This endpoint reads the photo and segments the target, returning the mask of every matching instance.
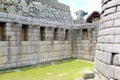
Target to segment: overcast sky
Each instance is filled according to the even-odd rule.
[[[75,13],[75,11],[82,10],[83,10],[89,13],[89,14],[94,11],[100,11],[101,9],[101,0],[58,0],[58,1],[68,5],[70,6],[71,12],[73,16],[74,20],[76,18]]]

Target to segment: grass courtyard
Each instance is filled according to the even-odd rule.
[[[94,66],[92,62],[83,61],[77,60],[70,60],[68,61],[63,61],[56,64],[52,63],[51,65],[38,67],[36,68],[27,69],[19,70],[15,72],[4,73],[0,74],[0,80],[76,80],[80,78],[83,71],[86,70],[93,70],[93,66]]]

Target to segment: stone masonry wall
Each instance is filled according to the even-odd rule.
[[[93,60],[94,53],[96,44],[96,34],[98,27],[94,26],[94,24],[85,24],[87,23],[82,24],[78,24],[76,28],[76,24],[73,24],[73,19],[72,19],[69,7],[61,3],[60,3],[56,0],[5,0],[1,0],[0,3],[0,70],[11,68],[22,67],[31,65],[36,64],[44,63],[57,60],[62,60],[67,59],[72,57],[75,58]],[[83,40],[83,29],[87,29],[87,33],[84,34],[88,36],[87,40]]]
[[[73,33],[72,31],[72,36],[73,36],[71,41],[72,43],[72,45],[73,57],[77,58],[82,59],[93,61],[94,61],[94,57],[96,49],[96,45],[98,30],[98,26],[100,25],[96,24],[97,25],[93,24],[88,24],[87,26],[87,22],[84,26],[79,24],[77,26],[81,28],[77,29],[72,29]],[[83,31],[86,30],[86,32]]]
[[[93,60],[92,58],[94,55],[94,48],[91,50],[90,51],[91,47],[95,47],[96,46],[92,43],[96,43],[96,36],[92,36],[97,34],[93,32],[96,32],[98,28],[96,27],[90,27],[87,25],[85,25],[89,27],[85,27],[83,25],[79,25],[77,26],[82,26],[84,27],[74,29],[73,28],[69,28],[65,27],[68,25],[64,25],[58,22],[43,20],[45,19],[39,19],[28,17],[21,16],[17,15],[4,13],[0,13],[0,24],[6,23],[5,24],[4,29],[6,40],[2,41],[1,39],[0,44],[0,52],[1,50],[0,57],[0,68],[1,70],[11,68],[18,67],[22,67],[31,65],[35,64],[44,63],[56,60],[61,60],[73,57],[75,58],[84,59]],[[82,37],[82,30],[84,29],[88,29],[88,34],[87,32],[88,38],[88,40],[83,40]],[[23,25],[28,27],[27,28],[26,32],[22,31],[22,29]],[[21,40],[23,34],[25,35],[26,33],[27,35],[25,39],[27,40]],[[40,29],[43,28],[44,28],[45,32]],[[41,39],[43,35],[44,37],[45,38]],[[91,39],[94,42],[90,42]],[[55,36],[56,34],[56,39],[54,38]],[[57,29],[57,32],[54,31]],[[95,25],[90,25],[93,26]],[[65,32],[68,31],[67,33]],[[70,31],[75,31],[73,32]]]
[[[95,70],[96,76],[95,80],[120,80],[120,1],[118,0],[102,0],[102,10],[100,24],[98,35],[96,55],[95,60],[96,58],[95,63]]]
[[[28,66],[30,65],[42,63],[45,63],[49,61],[61,60],[69,58],[71,58],[71,53],[72,55],[71,49],[71,45],[69,33],[69,29],[73,28],[72,27],[72,22],[73,22],[70,11],[69,6],[63,5],[65,4],[60,3],[56,0],[9,0],[1,0],[0,3],[0,31],[1,29],[0,36],[0,51],[1,49],[0,58],[0,70],[11,68]],[[56,40],[54,37],[56,34]],[[57,32],[54,31],[57,29]],[[2,33],[3,31],[4,33],[4,34]],[[5,38],[5,40],[2,39]],[[67,34],[66,32],[67,30]]]
[[[67,38],[69,39],[65,40],[65,35],[66,30],[70,30],[66,28],[65,27],[64,29],[65,25],[59,24],[56,22],[56,25],[53,21],[52,23],[48,21],[37,19],[32,18],[28,17],[24,17],[16,15],[13,15],[5,13],[0,13],[0,25],[5,24],[3,27],[6,28],[3,30],[5,33],[6,40],[0,40],[0,70],[11,68],[28,66],[31,65],[49,62],[51,61],[67,59],[67,58],[71,58],[71,46],[70,42],[69,37]],[[44,40],[41,40],[42,37],[41,32],[41,27],[44,27],[45,29],[45,33],[43,34],[45,38]],[[56,28],[58,29],[57,36],[58,36],[57,40],[54,40],[54,31]],[[22,31],[23,27],[23,25],[25,25],[27,26],[26,30],[27,29],[25,33]],[[22,37],[26,39],[22,40],[21,40],[21,36]],[[27,35],[24,37],[23,36],[23,35]],[[18,21],[13,21],[16,20]],[[3,38],[2,35],[1,37]],[[0,26],[1,28],[2,26]],[[60,26],[58,27],[56,26]]]

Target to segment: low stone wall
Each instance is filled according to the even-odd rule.
[[[96,79],[94,80],[120,80],[120,61],[119,63],[120,59],[120,11],[119,13],[120,9],[120,1],[118,0],[102,0],[102,11],[100,25],[98,34],[98,38],[96,54],[95,61],[95,67]]]

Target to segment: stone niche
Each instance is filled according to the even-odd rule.
[[[102,0],[102,8],[100,24],[98,35],[97,46],[95,61],[95,70],[96,76],[95,80],[120,80],[120,11],[119,13],[120,9],[120,1],[118,0]]]

